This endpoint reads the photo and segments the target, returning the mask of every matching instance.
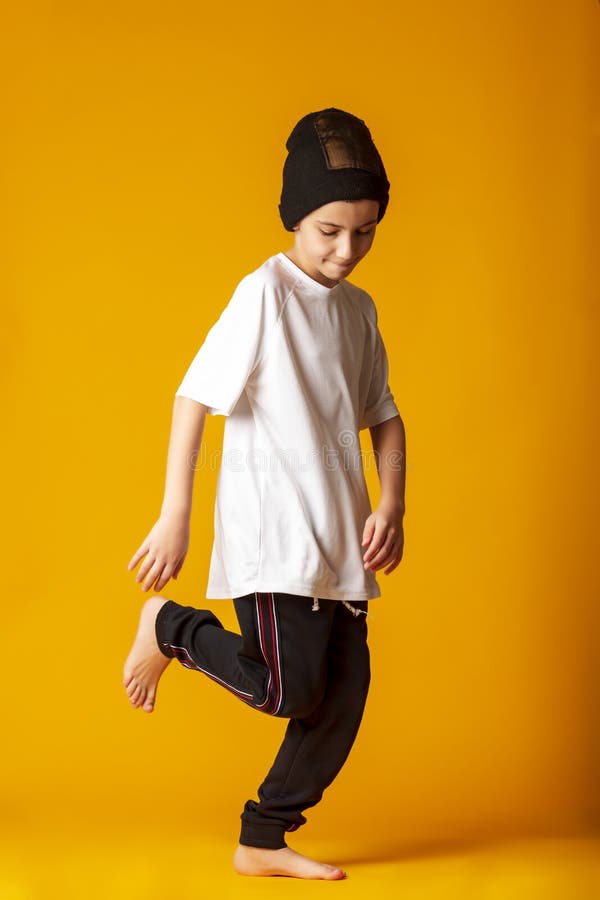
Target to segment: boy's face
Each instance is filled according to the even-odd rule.
[[[305,217],[294,226],[295,239],[293,247],[287,254],[301,269],[321,284],[331,287],[348,275],[371,248],[375,234],[379,205],[374,199],[353,201],[335,201],[320,207]]]

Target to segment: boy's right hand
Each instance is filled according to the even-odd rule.
[[[171,577],[176,579],[185,559],[188,550],[190,530],[188,516],[171,516],[161,515],[128,564],[128,570],[133,570],[141,558],[146,556],[136,576],[136,582],[142,582],[142,590],[147,591],[153,586],[156,591],[160,591],[168,582]]]

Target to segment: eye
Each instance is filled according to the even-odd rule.
[[[357,234],[360,236],[367,236],[373,233],[374,229],[372,228],[362,232],[358,231]],[[333,236],[338,233],[334,231],[330,232],[323,231],[322,229],[319,229],[320,233],[326,236]]]

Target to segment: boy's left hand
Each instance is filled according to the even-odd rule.
[[[402,559],[404,542],[403,525],[403,511],[398,510],[380,503],[380,506],[370,514],[365,523],[363,534],[362,547],[367,549],[363,556],[364,568],[375,571],[387,565],[384,575],[390,574],[398,565]]]

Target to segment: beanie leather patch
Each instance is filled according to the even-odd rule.
[[[379,157],[372,141],[362,124],[342,113],[327,110],[318,115],[313,122],[325,157],[327,169],[339,169],[350,168],[359,169],[382,176],[382,168]]]

